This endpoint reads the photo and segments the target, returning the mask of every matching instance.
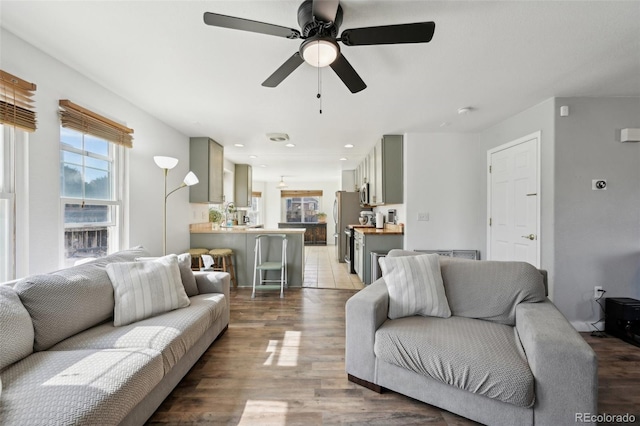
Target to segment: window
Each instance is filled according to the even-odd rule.
[[[119,249],[122,200],[120,188],[123,148],[106,140],[68,128],[61,127],[60,180],[62,209],[64,225],[64,241],[63,266],[69,266],[84,257],[100,257]]]
[[[304,190],[294,191],[283,191],[281,193],[282,202],[283,222],[296,223],[309,223],[318,221],[317,215],[320,211],[320,207],[322,203],[322,191],[313,190],[309,191]]]
[[[263,223],[261,215],[262,201],[262,192],[252,191],[252,202],[250,208],[249,206],[248,214],[251,224],[254,225]]]
[[[0,282],[13,279],[20,275],[25,275],[28,270],[28,263],[25,255],[28,251],[28,240],[24,237],[26,228],[28,199],[26,191],[27,173],[28,166],[25,162],[27,151],[27,134],[36,130],[36,115],[33,98],[36,90],[36,85],[4,71],[0,69]],[[16,168],[16,164],[22,165]]]

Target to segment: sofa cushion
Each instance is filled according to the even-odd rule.
[[[389,302],[388,317],[392,319],[415,315],[446,317],[451,315],[444,288],[437,254],[426,254],[417,256],[382,258],[379,261],[389,294]]]
[[[0,285],[0,371],[17,361],[27,356],[33,352],[34,336],[33,324],[28,312],[23,305],[13,287],[5,285]]]
[[[190,303],[181,282],[177,256],[173,254],[148,262],[127,262],[113,263],[106,266],[106,270],[113,286],[115,303],[114,314],[114,326],[125,325],[172,310],[185,307]]]
[[[198,288],[196,282],[195,276],[191,268],[191,255],[188,253],[183,253],[178,255],[178,262],[182,284],[188,297],[194,296],[199,294]],[[155,260],[159,257],[140,257],[135,259],[138,261],[146,261]]]
[[[456,387],[521,407],[531,407],[534,402],[534,380],[515,329],[509,326],[481,320],[453,316],[448,319],[414,316],[385,322],[375,333],[374,353],[381,360]]]
[[[442,275],[450,308],[454,316],[482,319],[509,325],[515,325],[515,309],[518,304],[524,302],[540,302],[546,299],[543,275],[531,264],[524,262],[486,261],[454,261],[448,260],[441,263]]]
[[[14,287],[32,320],[35,334],[34,350],[38,351],[46,349],[66,338],[102,322],[112,317],[114,307],[113,288],[105,269],[106,265],[112,262],[132,261],[137,257],[150,255],[143,247],[136,247],[97,259],[89,263],[64,269],[53,273],[31,276],[18,281]]]
[[[1,372],[4,389],[0,406],[0,424],[11,425],[117,425],[163,378],[162,360],[159,352],[149,349],[115,349],[117,350],[47,351],[39,352],[31,355]]]
[[[169,371],[206,331],[215,324],[227,309],[224,295],[217,293],[203,294],[192,297],[190,306],[120,327],[116,327],[110,322],[99,325],[67,339],[50,349],[58,351],[86,349],[129,348],[133,347],[154,349],[162,354],[165,372]]]

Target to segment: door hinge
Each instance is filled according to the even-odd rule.
[[[490,164],[489,169],[489,173],[492,173],[492,167]]]
[[[492,226],[492,218],[489,218],[489,226]]]

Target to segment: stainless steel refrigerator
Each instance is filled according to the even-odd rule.
[[[337,191],[333,209],[333,215],[335,226],[334,238],[336,247],[336,255],[339,262],[344,263],[345,261],[346,249],[348,242],[344,231],[347,225],[359,223],[359,217],[361,209],[360,205],[359,192]]]

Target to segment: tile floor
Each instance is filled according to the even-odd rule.
[[[325,246],[305,246],[305,263],[303,287],[320,288],[355,289],[360,289],[364,288],[362,281],[358,278],[357,274],[349,274],[346,263],[339,263],[336,258],[334,245],[329,245]]]

